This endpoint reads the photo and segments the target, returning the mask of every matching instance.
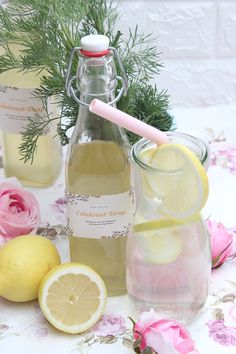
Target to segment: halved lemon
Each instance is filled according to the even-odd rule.
[[[49,271],[42,281],[40,286],[38,298],[40,307],[47,320],[56,328],[64,332],[71,333],[79,333],[87,330],[93,326],[99,319],[104,309],[107,297],[106,287],[101,277],[91,268],[79,263],[67,263],[56,267]]]
[[[150,187],[153,192],[161,201],[159,208],[159,212],[169,218],[176,220],[187,220],[198,214],[204,206],[207,200],[209,192],[208,178],[205,170],[195,154],[185,146],[181,144],[171,143],[160,145],[151,155],[150,165],[159,171],[157,172],[159,173],[147,174],[147,180]]]

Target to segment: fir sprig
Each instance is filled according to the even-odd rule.
[[[106,34],[110,39],[110,44],[118,49],[129,80],[128,94],[116,105],[121,109],[136,117],[163,130],[169,130],[172,124],[172,118],[168,113],[168,96],[165,91],[158,90],[150,84],[150,80],[158,73],[162,65],[159,59],[159,54],[155,45],[155,39],[151,35],[140,34],[137,26],[134,31],[130,30],[127,40],[120,30],[116,31],[117,21],[120,15],[116,4],[111,1],[103,0],[92,0],[88,1],[80,0],[49,0],[45,1],[31,0],[12,0],[6,9],[0,8],[0,42],[5,50],[4,55],[0,55],[0,73],[12,69],[16,68],[24,72],[33,71],[37,74],[43,74],[40,87],[35,90],[35,95],[45,102],[49,96],[56,96],[58,103],[61,107],[61,114],[58,118],[58,131],[62,144],[68,144],[68,139],[66,133],[68,129],[75,125],[78,113],[78,105],[65,92],[65,76],[69,59],[71,48],[80,45],[80,40],[82,36],[93,33]],[[45,112],[45,118],[36,117],[30,120],[23,134],[23,139],[20,151],[25,162],[32,159],[37,147],[37,139],[54,117],[50,117]],[[10,43],[17,43],[22,46],[18,56],[11,51]],[[130,134],[131,143],[138,138],[134,135]],[[72,72],[76,72],[75,65]],[[31,14],[26,17],[22,14]]]
[[[48,133],[50,125],[54,120],[58,120],[58,117],[52,116],[52,114],[48,112],[48,105],[47,100],[42,100],[44,110],[45,114],[44,116],[36,112],[33,117],[28,120],[27,128],[22,137],[23,142],[19,149],[20,153],[23,157],[24,162],[28,161],[32,163],[35,154],[37,150],[37,142],[39,137]],[[27,157],[30,156],[30,158]]]

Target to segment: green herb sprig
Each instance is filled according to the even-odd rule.
[[[88,1],[80,0],[49,0],[45,1],[31,0],[12,0],[7,8],[0,7],[0,43],[5,51],[0,57],[0,73],[13,69],[17,69],[26,73],[32,70],[36,75],[44,73],[41,79],[41,86],[34,91],[35,96],[45,101],[51,96],[56,96],[57,103],[61,108],[60,114],[57,118],[58,122],[58,133],[63,145],[68,144],[67,130],[74,126],[78,115],[78,106],[72,98],[68,97],[65,88],[65,77],[71,49],[80,45],[81,36],[93,33],[106,34],[110,39],[110,44],[118,49],[120,55],[129,80],[129,87],[127,96],[122,98],[117,104],[118,108],[164,131],[168,130],[172,127],[173,117],[168,113],[169,99],[167,94],[164,90],[159,90],[149,82],[158,73],[162,66],[159,59],[159,54],[155,45],[155,39],[149,34],[140,34],[137,26],[134,31],[130,30],[127,40],[121,31],[114,30],[120,15],[116,3],[105,0],[92,0]],[[20,152],[24,161],[32,160],[37,148],[37,140],[40,135],[55,117],[51,117],[45,111],[45,118],[31,117],[22,135],[22,141]],[[21,46],[20,55],[16,56],[10,48],[14,42]],[[135,142],[138,138],[135,134],[129,133],[131,143]],[[76,66],[72,70],[76,73]]]

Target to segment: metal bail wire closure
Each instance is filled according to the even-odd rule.
[[[73,83],[76,79],[76,76],[71,76],[71,70],[73,61],[75,54],[79,55],[80,51],[83,48],[79,47],[74,47],[71,51],[69,62],[66,75],[65,85],[66,91],[68,96],[73,98],[77,103],[85,106],[89,106],[89,104],[82,101],[77,96],[75,92],[73,87]],[[126,96],[127,92],[128,84],[128,79],[127,77],[117,49],[113,47],[109,47],[108,49],[113,52],[116,58],[121,71],[121,76],[116,77],[118,81],[121,81],[122,85],[122,86],[118,91],[118,93],[116,97],[110,102],[107,104],[111,105],[118,101],[122,96],[122,95]]]

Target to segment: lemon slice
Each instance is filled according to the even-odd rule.
[[[155,153],[156,147],[152,147],[150,148],[145,150],[141,152],[141,155],[140,153],[143,162],[147,164],[149,164],[152,158],[154,151]]]
[[[178,230],[177,226],[182,226],[186,224],[177,222],[170,220],[164,220],[156,220],[134,225],[134,230],[136,239],[139,246],[138,247],[145,260],[149,263],[156,264],[166,264],[174,262],[178,257],[182,250],[181,232]]]
[[[142,232],[151,231],[159,229],[169,228],[176,227],[181,227],[186,225],[186,222],[182,221],[178,221],[170,219],[161,219],[159,220],[152,220],[140,223],[134,225],[133,230],[135,233]],[[187,221],[190,222],[188,223],[193,222],[201,221],[200,215],[197,215]]]
[[[67,263],[56,267],[47,273],[40,286],[39,293],[39,304],[42,311],[47,320],[56,328],[67,333],[79,333],[87,330],[93,326],[99,319],[103,312],[107,296],[105,284],[99,275],[91,268],[79,263]]]
[[[152,153],[152,157],[149,164],[160,172],[153,174],[149,174],[147,178],[150,188],[161,201],[159,208],[160,213],[174,220],[186,220],[195,216],[204,206],[207,200],[209,191],[208,178],[204,168],[201,164],[197,157],[193,152],[183,145],[174,143],[168,143],[160,146]]]

